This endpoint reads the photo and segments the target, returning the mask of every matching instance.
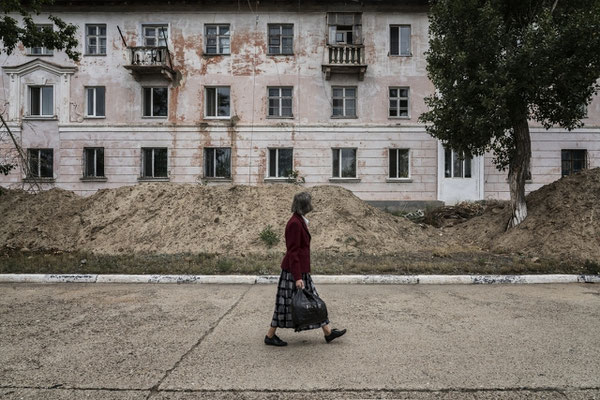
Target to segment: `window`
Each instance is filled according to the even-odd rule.
[[[293,170],[293,149],[289,148],[277,148],[273,149],[269,149],[269,167],[268,176],[274,178],[285,178],[289,177]]]
[[[40,116],[49,117],[54,115],[53,102],[53,86],[29,86],[29,95],[30,99],[29,106],[29,116]]]
[[[106,24],[87,24],[86,27],[86,55],[106,55]]]
[[[143,97],[144,107],[143,116],[148,117],[166,117],[168,113],[168,92],[166,87],[147,87],[143,89]]]
[[[292,117],[292,87],[268,87],[268,117]]]
[[[229,25],[205,25],[206,45],[206,54],[230,54],[230,29]]]
[[[333,171],[332,176],[335,178],[356,178],[356,149],[349,148],[345,148],[339,149],[333,149]]]
[[[143,25],[143,32],[144,46],[157,47],[167,47],[168,29],[168,25],[160,24],[158,25]]]
[[[356,117],[356,87],[333,87],[333,117]]]
[[[86,117],[105,117],[105,87],[100,86],[98,87],[87,87],[86,90]]]
[[[224,118],[228,118],[230,115],[230,87],[206,87],[206,117]]]
[[[204,175],[208,178],[231,178],[231,148],[205,148],[204,157],[205,160],[204,165]]]
[[[167,159],[168,157],[167,148],[142,148],[142,178],[167,178]]]
[[[389,87],[389,117],[409,117],[409,89],[400,87]]]
[[[362,44],[362,13],[352,13],[344,12],[340,13],[330,12],[327,15],[327,23],[329,31],[328,36],[328,45],[358,45]]]
[[[409,149],[389,149],[389,178],[394,179],[409,178]]]
[[[84,148],[84,178],[91,178],[104,177],[104,148]]]
[[[33,48],[29,48],[29,55],[53,55],[53,50],[45,47],[31,47]],[[41,31],[47,31],[45,30],[52,32],[53,30],[53,26],[51,25],[36,25],[36,28]]]
[[[448,148],[445,148],[444,158],[445,174],[445,178],[472,178],[472,158],[466,157],[462,154]]]
[[[53,149],[28,149],[28,155],[29,173],[28,178],[53,178]]]
[[[268,44],[269,46],[268,51],[270,55],[288,55],[293,54],[293,24],[268,24]]]
[[[390,55],[403,56],[411,56],[411,25],[391,25],[390,28]]]
[[[562,169],[562,177],[576,173],[586,168],[587,160],[587,150],[561,150],[561,159]]]

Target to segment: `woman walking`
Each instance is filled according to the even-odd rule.
[[[278,284],[275,309],[270,328],[264,340],[265,344],[276,346],[286,346],[287,342],[280,339],[275,333],[277,328],[294,328],[291,311],[293,292],[294,288],[300,291],[304,288],[318,296],[310,275],[310,242],[311,238],[308,228],[308,219],[304,216],[312,210],[311,197],[307,191],[295,195],[293,200],[292,209],[293,214],[286,226],[285,233],[286,247],[287,251],[281,265],[282,270]],[[346,333],[346,329],[340,330],[330,328],[329,319],[322,322],[295,329],[296,332],[304,330],[322,328],[324,333],[327,344]]]

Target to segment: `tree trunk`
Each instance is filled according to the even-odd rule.
[[[507,227],[507,230],[520,224],[527,217],[527,207],[525,199],[525,182],[530,169],[531,147],[531,141],[527,117],[523,116],[516,121],[513,128],[514,132],[515,148],[514,152],[511,156],[509,164],[509,172],[508,177],[509,181],[512,215]]]

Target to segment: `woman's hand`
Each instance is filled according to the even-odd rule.
[[[304,283],[302,279],[295,281],[296,287],[296,288],[300,290],[304,288]]]

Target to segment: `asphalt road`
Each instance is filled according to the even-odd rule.
[[[285,348],[267,347],[262,342],[272,316],[276,285],[77,284],[0,284],[0,398],[17,399],[357,399],[367,398],[396,399],[600,399],[600,284],[512,285],[322,285],[317,288],[327,303],[333,326],[348,329],[347,335],[327,345],[320,330],[299,333],[280,329],[279,336],[290,343]]]

